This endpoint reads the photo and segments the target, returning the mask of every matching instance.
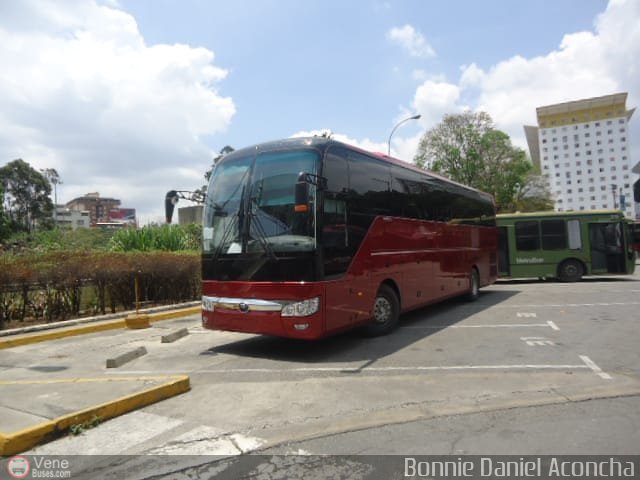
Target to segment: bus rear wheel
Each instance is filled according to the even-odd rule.
[[[583,267],[581,263],[576,260],[569,259],[562,262],[558,269],[559,279],[564,282],[576,282],[581,280],[584,273]]]
[[[380,336],[388,333],[396,327],[399,319],[400,303],[397,295],[393,289],[387,285],[381,285],[376,295],[374,302],[371,322],[365,326],[364,332],[368,336]]]
[[[477,300],[479,296],[479,290],[480,286],[479,281],[479,275],[477,269],[473,268],[470,274],[470,286],[466,296],[467,301],[471,302]]]

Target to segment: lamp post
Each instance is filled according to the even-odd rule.
[[[54,169],[44,169],[42,171],[45,177],[53,184],[54,190],[54,224],[57,228],[57,185],[63,183],[60,178],[58,172]]]
[[[390,157],[390,149],[391,139],[393,134],[399,126],[408,121],[412,120],[416,120],[421,118],[421,114],[418,114],[414,115],[404,119],[395,125],[391,132],[389,136],[388,143],[388,154]]]

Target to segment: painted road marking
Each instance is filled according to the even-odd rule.
[[[85,431],[81,436],[69,436],[48,444],[34,448],[30,453],[44,455],[70,455],[80,453],[84,455],[116,455],[130,452],[132,445],[140,444],[183,424],[183,421],[167,417],[140,411],[136,411],[131,413],[112,419],[96,428]]]
[[[564,364],[560,365],[548,364],[517,364],[515,365],[471,365],[437,366],[375,367],[304,367],[288,369],[276,368],[239,368],[217,369],[206,369],[190,371],[189,374],[231,374],[254,373],[343,373],[348,374],[352,373],[373,372],[407,372],[440,371],[489,370],[508,370],[555,369],[591,369],[591,367],[585,364]],[[142,374],[148,371],[128,371],[127,374]],[[163,371],[163,373],[185,373],[182,371]],[[110,372],[104,372],[108,375]]]
[[[532,308],[551,307],[555,308],[560,307],[582,307],[605,306],[627,306],[640,305],[640,302],[610,302],[606,303],[582,303],[560,304],[531,304],[499,305],[494,305],[493,308]]]
[[[607,374],[608,373],[603,372],[601,368],[587,356],[581,355],[580,358],[585,364],[588,368],[589,368],[595,373],[602,378],[606,380],[610,380],[612,379],[611,375]]]
[[[516,316],[520,318],[536,318],[537,316],[537,314],[532,312],[517,312]]]
[[[222,432],[221,430],[210,426],[203,425],[195,428],[185,433],[162,445],[145,452],[145,454],[156,455],[209,455],[232,456],[248,453],[259,448],[265,441],[256,437],[250,437],[237,433],[231,434]]]
[[[547,321],[547,324],[554,330],[558,331],[560,330],[558,326],[552,321]]]
[[[408,329],[433,329],[456,328],[510,328],[533,327],[550,327],[559,330],[558,326],[554,327],[550,325],[551,321],[546,323],[514,324],[493,324],[471,325],[429,325],[419,326],[415,325],[409,326],[402,326],[399,330]]]
[[[556,345],[554,342],[549,340],[544,337],[522,337],[520,338],[523,342],[524,340],[528,346],[552,346]]]

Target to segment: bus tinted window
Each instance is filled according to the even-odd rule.
[[[349,189],[348,166],[347,168],[346,151],[343,149],[334,147],[329,150],[325,156],[322,176],[326,179],[327,182],[326,191],[334,193],[347,193]]]
[[[537,221],[521,221],[515,223],[516,245],[516,249],[525,251],[538,250],[540,246],[539,243],[539,225]]]
[[[396,216],[419,219],[424,218],[424,208],[428,202],[427,196],[428,192],[425,177],[418,172],[392,165],[392,213]]]
[[[567,237],[565,224],[565,220],[543,220],[541,223],[542,245],[542,250],[561,250],[567,248]]]

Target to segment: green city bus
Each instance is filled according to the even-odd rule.
[[[499,276],[513,278],[556,278],[568,282],[578,281],[586,275],[633,274],[635,267],[635,255],[631,229],[632,221],[625,218],[621,211],[613,210],[600,210],[598,211],[552,212],[541,212],[502,214],[497,216],[497,224],[499,232]]]

